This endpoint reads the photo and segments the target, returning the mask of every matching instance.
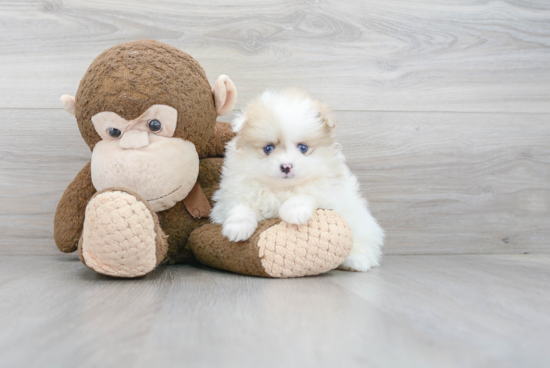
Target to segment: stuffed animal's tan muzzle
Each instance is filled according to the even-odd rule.
[[[164,137],[138,130],[130,130],[124,134],[122,138],[117,140],[103,140],[97,143],[93,150],[91,164],[92,182],[98,192],[110,188],[122,188],[138,193],[141,197],[147,200],[153,210],[157,212],[171,208],[178,202],[187,197],[197,180],[199,169],[199,158],[194,144],[180,138]]]

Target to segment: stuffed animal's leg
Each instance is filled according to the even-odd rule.
[[[86,206],[90,199],[96,192],[91,180],[91,165],[89,161],[75,178],[65,191],[61,199],[58,204],[54,221],[54,236],[56,244],[61,251],[67,253],[76,251],[78,247],[78,243],[81,236],[85,213]]]
[[[232,242],[222,235],[221,225],[211,224],[205,225],[193,231],[189,240],[189,245],[195,256],[200,262],[211,267],[248,275],[281,278],[307,276],[320,274],[335,268],[343,262],[350,253],[353,243],[353,236],[349,226],[341,215],[333,211],[325,210],[317,210],[310,221],[305,225],[300,226],[287,224],[278,219],[268,220],[260,222],[255,232],[248,240],[241,242]]]
[[[168,247],[165,235],[160,227],[157,215],[139,195],[122,190],[110,189],[98,193],[93,196],[86,208],[83,230],[78,249],[81,260],[90,268],[101,274],[119,277],[135,277],[142,276],[152,271],[165,259]]]

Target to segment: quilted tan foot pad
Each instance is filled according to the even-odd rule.
[[[136,277],[144,275],[155,269],[157,264],[155,220],[151,212],[144,203],[131,194],[120,191],[106,191],[93,197],[86,209],[84,226],[81,241],[81,257],[86,265],[101,274],[118,277]]]
[[[308,224],[299,226],[282,222],[267,229],[260,236],[258,244],[261,263],[265,270],[271,277],[284,278],[317,275],[336,268],[344,261],[349,254],[353,245],[353,235],[349,226],[342,216],[335,211],[325,210],[317,210]]]

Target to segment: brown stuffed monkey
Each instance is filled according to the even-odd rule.
[[[220,76],[212,89],[204,71],[195,59],[178,49],[154,40],[141,40],[117,45],[105,51],[94,60],[83,77],[75,97],[64,95],[61,99],[66,110],[75,116],[82,136],[92,151],[91,161],[81,170],[62,196],[55,215],[54,235],[57,246],[63,252],[78,252],[83,263],[100,274],[120,277],[137,277],[152,272],[160,263],[189,263],[198,261],[212,267],[244,274],[268,277],[294,277],[318,274],[335,268],[348,256],[352,243],[351,231],[343,218],[333,211],[318,210],[307,225],[299,226],[290,225],[275,219],[260,223],[254,235],[248,241],[234,243],[223,237],[219,225],[209,224],[208,215],[211,208],[211,197],[219,183],[225,143],[233,137],[230,125],[216,121],[217,116],[230,112],[235,105],[237,92],[233,83],[227,76]]]

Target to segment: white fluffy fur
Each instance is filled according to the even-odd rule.
[[[220,188],[214,195],[215,205],[211,213],[212,222],[223,224],[223,234],[233,241],[247,240],[256,229],[259,220],[279,217],[290,224],[306,224],[316,208],[332,209],[343,215],[351,227],[354,235],[354,244],[351,254],[339,268],[356,271],[365,271],[379,264],[384,235],[382,230],[368,210],[366,200],[361,197],[358,181],[347,166],[339,144],[334,141],[332,134],[334,123],[327,108],[304,93],[293,90],[279,92],[267,91],[248,105],[246,110],[233,121],[233,128],[238,134],[227,146]],[[281,164],[292,164],[293,168],[286,174],[280,170]],[[263,149],[269,143],[276,148],[267,156]],[[304,155],[298,148],[299,143],[308,145],[308,150]]]

